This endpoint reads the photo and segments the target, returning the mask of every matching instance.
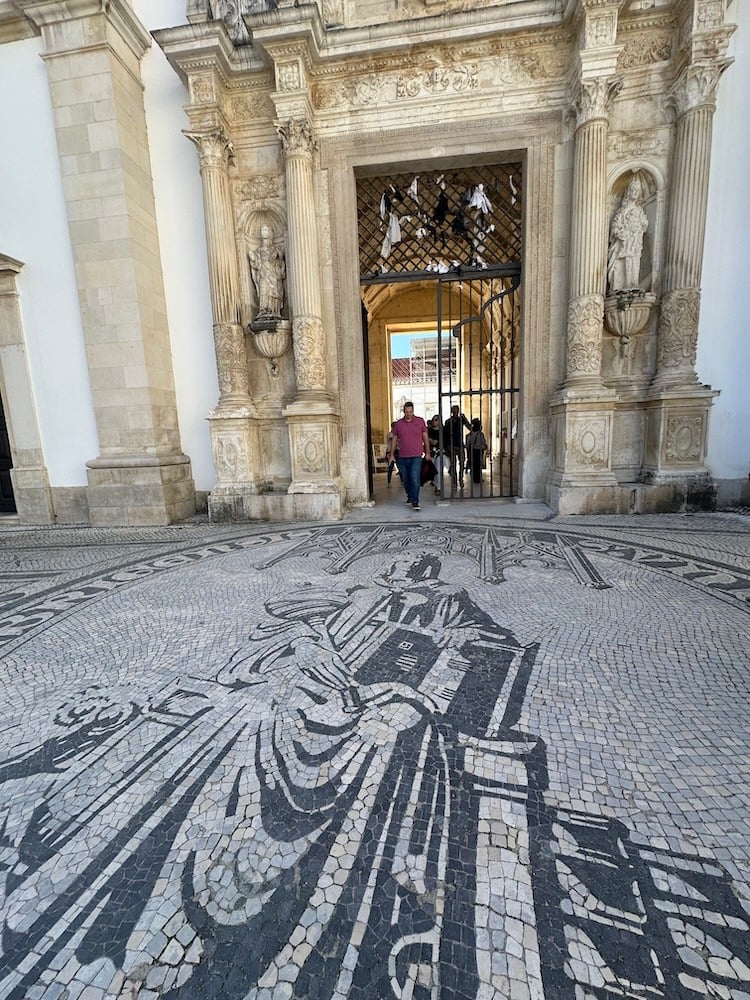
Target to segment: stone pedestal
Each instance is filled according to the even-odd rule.
[[[257,472],[258,457],[261,453],[261,438],[258,421],[247,408],[239,407],[233,410],[226,405],[218,408],[209,415],[213,458],[217,477],[217,481],[209,496],[208,505],[210,521],[237,521],[249,519],[247,504],[247,499],[271,489],[271,481],[263,478]]]
[[[643,466],[643,482],[654,489],[650,509],[671,510],[713,510],[715,505],[716,489],[706,463],[707,441],[711,406],[718,392],[706,386],[690,390],[652,391],[646,403],[647,424],[645,460]]]
[[[617,495],[618,484],[611,466],[611,459],[615,393],[604,389],[600,391],[564,390],[551,401],[553,448],[553,469],[548,488],[548,503],[561,514],[610,512],[621,505]]]
[[[185,519],[195,513],[195,491],[189,459],[183,455],[155,456],[145,454],[118,458],[108,457],[87,462],[89,518],[92,526],[134,525],[164,525]]]

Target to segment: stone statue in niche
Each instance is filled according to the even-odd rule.
[[[644,235],[648,227],[648,219],[643,208],[641,183],[637,177],[633,177],[621,199],[620,203],[611,220],[607,272],[609,293],[639,289],[640,272]]]
[[[272,230],[265,223],[260,230],[260,243],[258,248],[248,253],[252,280],[256,291],[258,302],[257,320],[272,320],[281,318],[284,301],[285,262],[282,251],[274,245]]]

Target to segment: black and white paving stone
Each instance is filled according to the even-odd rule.
[[[738,517],[461,520],[452,509],[438,516],[379,522],[371,511],[334,525],[281,528],[195,525],[172,529],[4,531],[0,534],[0,997],[15,1000],[208,1000],[380,1000],[615,1000],[750,1000],[750,521]]]

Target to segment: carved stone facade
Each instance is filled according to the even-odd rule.
[[[218,395],[208,417],[216,482],[208,505],[212,519],[339,517],[346,506],[369,500],[367,400],[358,262],[357,178],[397,173],[434,176],[471,165],[515,165],[524,190],[523,278],[519,287],[522,371],[517,420],[518,495],[566,512],[633,509],[667,509],[681,503],[686,481],[709,480],[706,457],[712,391],[700,384],[696,370],[712,120],[732,29],[723,0],[670,0],[658,6],[579,0],[571,5],[504,5],[486,0],[323,0],[302,4],[272,0],[186,0],[185,23],[152,32],[185,87],[186,136],[195,147],[202,188],[213,347]],[[80,150],[63,164],[81,298],[91,318],[111,299],[138,302],[150,324],[146,333],[119,328],[120,344],[143,343],[146,392],[113,418],[103,362],[92,362],[95,413],[102,441],[101,455],[90,464],[90,498],[103,518],[110,467],[122,470],[137,453],[154,461],[180,467],[187,489],[189,466],[179,447],[166,324],[157,271],[143,261],[158,259],[154,205],[146,204],[145,252],[135,237],[126,255],[136,274],[130,289],[97,285],[78,200],[95,198],[97,177],[87,175],[93,150]],[[139,102],[138,63],[150,40],[125,0],[102,5],[15,0],[19,28],[41,32],[57,120],[67,122],[66,79],[84,81],[96,38],[110,52],[113,79],[124,59]],[[283,289],[261,306],[256,252],[262,241],[277,260]],[[128,216],[141,223],[140,174],[122,177]],[[163,420],[139,436],[124,425],[139,406]],[[637,208],[628,247],[615,216],[630,205]],[[392,218],[374,206],[376,233],[385,247]],[[95,325],[85,330],[90,359],[104,358]],[[403,223],[424,236],[417,196]],[[475,214],[499,193],[466,191]],[[134,145],[147,148],[145,123],[134,128]],[[373,441],[388,425],[378,404]],[[112,126],[128,123],[125,106],[114,109]],[[78,140],[61,124],[60,149]],[[181,496],[161,519],[187,509]],[[388,253],[380,256],[386,283]]]

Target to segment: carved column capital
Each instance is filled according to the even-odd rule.
[[[577,82],[574,96],[572,109],[576,120],[576,128],[599,119],[608,120],[612,103],[622,88],[623,82],[620,77],[596,77],[598,78],[582,79]]]
[[[184,135],[194,144],[198,152],[201,167],[227,168],[234,155],[234,146],[222,128],[207,132],[198,132],[184,131]]]
[[[277,133],[281,142],[283,152],[286,157],[295,156],[304,156],[310,158],[317,147],[311,123],[305,118],[289,119],[285,122],[276,122]]]
[[[694,64],[687,67],[664,98],[667,108],[673,111],[677,120],[688,112],[702,108],[715,109],[716,97],[720,77],[731,61],[726,60],[719,63]]]

